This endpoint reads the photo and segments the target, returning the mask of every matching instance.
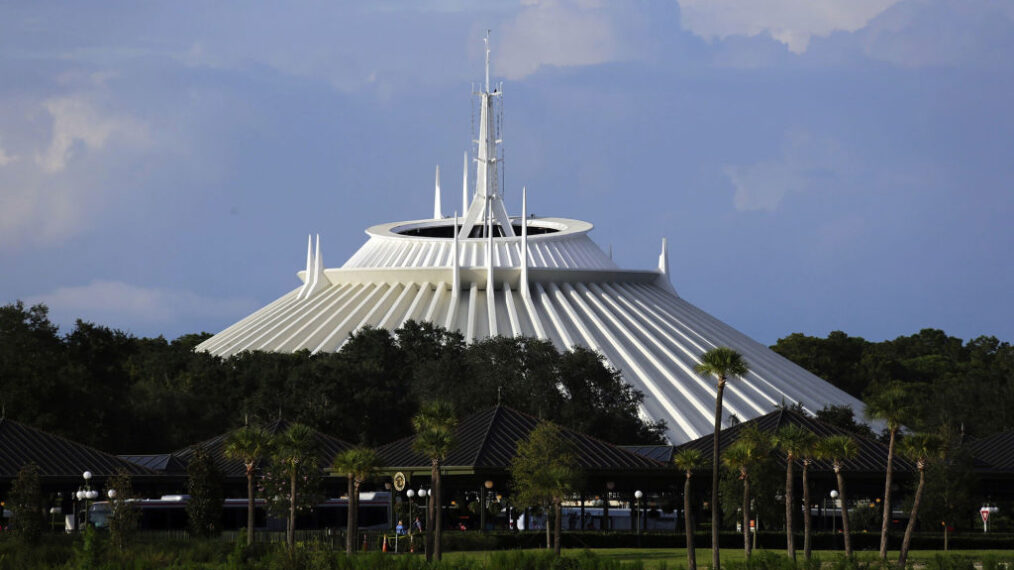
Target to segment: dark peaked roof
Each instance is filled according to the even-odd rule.
[[[119,458],[141,466],[161,472],[170,473],[181,473],[186,471],[186,465],[172,454],[129,454],[125,455],[118,455]]]
[[[657,461],[668,464],[672,461],[676,447],[671,445],[621,445],[620,448]]]
[[[185,473],[186,467],[198,448],[203,448],[211,457],[215,464],[225,477],[246,477],[245,465],[239,460],[228,459],[225,455],[226,443],[231,432],[227,432],[208,440],[187,447],[171,454],[176,461],[175,465],[181,466],[181,471]],[[354,447],[353,444],[335,438],[315,430],[317,459],[322,468],[329,467],[335,456],[347,449]],[[263,427],[272,435],[284,433],[292,423],[284,420],[277,420]],[[175,464],[170,461],[169,465]]]
[[[838,427],[827,424],[805,414],[791,409],[779,409],[765,415],[722,430],[719,435],[720,454],[739,437],[741,430],[748,426],[756,425],[761,432],[774,434],[783,426],[793,424],[798,425],[822,438],[830,436],[845,435],[851,436],[858,444],[859,452],[856,458],[843,464],[843,469],[852,472],[883,473],[886,469],[887,446],[880,442],[860,436]],[[700,450],[704,455],[704,460],[710,464],[713,448],[713,433],[679,446],[674,451],[691,448]],[[915,471],[914,465],[896,453],[893,466],[893,471]],[[832,467],[829,461],[815,461],[811,469],[815,471],[830,471]],[[779,455],[779,459],[784,465],[784,458]]]
[[[94,476],[103,478],[117,475],[121,471],[125,471],[131,475],[158,475],[154,471],[85,445],[37,429],[10,419],[2,418],[0,422],[0,479],[15,478],[22,467],[31,462],[39,466],[40,476],[46,478],[72,478],[80,481],[82,473],[87,470],[92,472]]]
[[[1014,430],[1008,430],[983,438],[978,439],[969,443],[969,447],[976,458],[988,464],[994,469],[1000,471],[1014,472]]]
[[[539,419],[508,407],[499,406],[470,415],[460,421],[456,430],[454,447],[442,463],[450,471],[456,468],[502,470],[506,469],[515,455],[518,442],[527,438],[529,434],[539,423]],[[664,467],[662,463],[636,454],[592,437],[566,428],[561,428],[562,436],[573,444],[578,461],[582,469],[608,471],[658,469]],[[414,437],[408,437],[385,445],[378,448],[383,464],[391,468],[429,468],[431,460],[413,449]]]

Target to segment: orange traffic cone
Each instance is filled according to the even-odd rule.
[[[387,537],[385,534],[382,546],[382,552],[386,553],[387,551],[388,553],[388,544]]]
[[[367,534],[366,536],[364,533],[364,539],[362,547],[362,549],[364,552],[368,550]]]

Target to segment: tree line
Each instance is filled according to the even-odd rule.
[[[945,425],[967,437],[982,437],[1014,428],[1014,347],[991,336],[982,336],[966,341],[950,336],[938,329],[924,329],[916,334],[878,342],[873,342],[838,331],[831,332],[825,339],[796,333],[778,340],[772,349],[835,386],[866,402],[896,384],[908,389],[912,399],[905,421],[906,427],[919,431],[936,431]]]
[[[247,352],[225,359],[193,350],[208,334],[185,335],[171,341],[161,338],[139,338],[118,330],[79,320],[65,335],[49,320],[47,307],[17,302],[0,307],[0,401],[6,416],[112,453],[153,453],[180,449],[248,423],[266,423],[279,418],[305,425],[355,444],[374,446],[412,434],[411,420],[426,400],[448,401],[459,418],[500,403],[603,439],[628,443],[660,443],[665,424],[642,421],[637,412],[644,395],[623,382],[620,372],[612,369],[598,353],[581,348],[559,353],[548,340],[497,337],[466,345],[461,334],[425,323],[409,322],[396,331],[367,328],[353,334],[338,352],[327,354]]]

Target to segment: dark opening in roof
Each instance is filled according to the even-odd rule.
[[[444,225],[438,225],[422,227],[416,227],[394,230],[396,234],[417,237],[443,238],[452,239],[454,236],[455,226],[452,221]],[[559,232],[557,228],[532,225],[530,223],[528,230],[528,235],[539,235]],[[486,237],[484,233],[486,228],[483,226],[476,225],[472,230],[468,238],[475,238]],[[493,237],[504,237],[501,228],[497,225],[493,225]],[[520,237],[522,229],[520,224],[511,224],[516,235]],[[456,227],[460,228],[460,224]]]

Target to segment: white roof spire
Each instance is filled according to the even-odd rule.
[[[461,212],[463,213],[467,212],[468,208],[468,153],[466,150],[464,153],[462,186],[462,208]]]
[[[434,219],[442,219],[441,202],[440,173],[439,165],[436,166],[435,183],[434,205],[433,216]]]
[[[486,221],[487,200],[490,203],[488,209],[492,218],[500,228],[501,236],[508,237],[515,236],[507,211],[499,191],[499,160],[497,146],[500,141],[497,137],[493,105],[493,99],[502,95],[500,89],[490,89],[490,60],[489,33],[485,40],[486,52],[486,78],[484,90],[478,93],[481,100],[480,120],[477,155],[475,160],[477,164],[475,191],[470,204],[464,214],[462,230],[465,238],[470,237],[472,230],[477,226],[481,227]]]

